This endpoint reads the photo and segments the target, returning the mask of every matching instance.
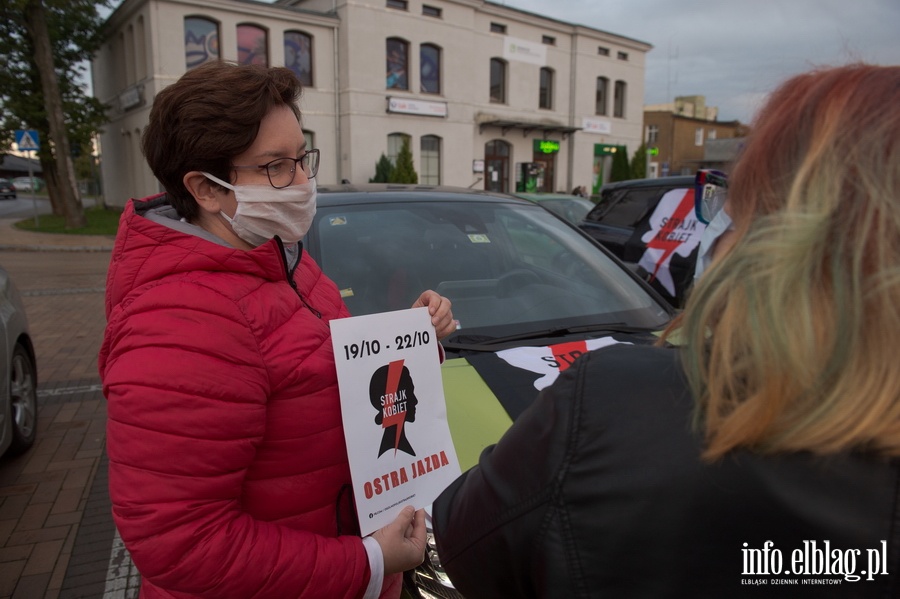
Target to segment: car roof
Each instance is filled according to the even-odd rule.
[[[511,203],[529,205],[534,205],[532,202],[506,194],[446,185],[435,186],[431,185],[376,183],[364,184],[327,184],[317,185],[317,204],[323,207],[331,205],[360,204],[371,202],[408,202],[425,200],[434,201],[471,201],[493,203]]]
[[[639,179],[635,179],[610,183],[603,185],[601,191],[612,190],[622,188],[661,187],[689,187],[695,184],[695,175],[680,175],[667,177]]]
[[[587,198],[570,194],[560,193],[539,193],[517,192],[513,195],[517,197],[524,198],[529,200],[538,201],[550,199],[575,199],[582,200],[580,199],[591,201]]]

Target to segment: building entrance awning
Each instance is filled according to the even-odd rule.
[[[486,127],[493,127],[500,128],[504,136],[509,130],[516,129],[522,130],[524,138],[534,131],[539,131],[545,136],[549,133],[561,133],[564,140],[570,134],[583,129],[580,127],[576,127],[520,120],[506,120],[497,119],[493,120],[487,120],[479,123],[479,133],[482,133]]]

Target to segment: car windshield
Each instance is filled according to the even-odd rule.
[[[335,281],[353,316],[409,308],[422,291],[431,288],[450,299],[460,326],[459,334],[494,339],[576,327],[607,326],[651,330],[665,325],[670,315],[628,272],[570,226],[533,204],[431,200],[418,202],[366,203],[330,206],[320,204],[308,243],[324,272]]]

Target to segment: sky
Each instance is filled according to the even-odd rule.
[[[719,121],[739,120],[748,124],[768,94],[789,77],[818,67],[839,65],[860,61],[884,65],[900,65],[900,0],[492,0],[496,3],[613,33],[654,45],[646,59],[644,104],[670,103],[677,96],[704,95],[708,106],[719,107]]]

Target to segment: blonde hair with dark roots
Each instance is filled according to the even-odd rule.
[[[822,455],[856,449],[886,456],[900,456],[900,217],[900,68],[857,64],[813,71],[790,79],[773,94],[759,114],[729,181],[729,210],[742,236],[732,249],[702,277],[687,302],[683,316],[683,363],[697,401],[697,422],[706,435],[705,459],[716,459],[735,449],[745,448],[766,453],[808,451]]]

